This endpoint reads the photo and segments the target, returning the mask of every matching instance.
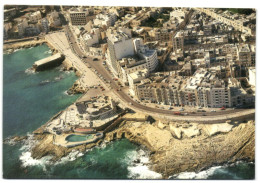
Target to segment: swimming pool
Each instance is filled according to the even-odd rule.
[[[69,142],[77,142],[89,140],[94,138],[96,136],[92,134],[86,135],[76,135],[72,134],[72,135],[67,136],[65,140]]]

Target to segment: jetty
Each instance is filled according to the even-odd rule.
[[[33,65],[33,69],[36,71],[40,71],[51,68],[52,67],[53,67],[57,66],[61,64],[65,57],[60,53],[56,53],[58,54],[55,54],[46,58],[36,61]]]

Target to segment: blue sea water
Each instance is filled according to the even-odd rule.
[[[3,138],[9,137],[15,135],[24,135],[30,133],[49,120],[56,113],[64,109],[75,101],[81,95],[76,95],[70,96],[66,94],[66,90],[69,89],[77,78],[73,72],[63,72],[60,67],[37,73],[32,73],[27,70],[29,69],[35,61],[51,55],[50,49],[45,45],[32,48],[20,50],[10,54],[4,54],[3,59]],[[33,141],[28,140],[23,144],[10,145],[6,144],[3,145],[3,177],[11,179],[24,178],[59,178],[74,179],[72,178],[115,179],[144,179],[161,178],[160,174],[150,171],[146,165],[149,161],[148,152],[139,146],[131,143],[126,139],[122,139],[108,144],[104,144],[100,147],[96,147],[85,153],[74,152],[55,163],[50,162],[48,157],[37,160],[31,158],[29,150]],[[231,166],[213,168],[210,172],[203,173],[203,179],[254,179],[254,164],[242,162]],[[196,178],[196,176],[191,176],[188,178]],[[141,161],[136,163],[137,158]]]

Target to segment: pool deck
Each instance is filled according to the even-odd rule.
[[[82,137],[82,134],[78,133],[71,133],[69,134],[54,135],[53,138],[53,144],[60,146],[67,147],[67,148],[72,147],[79,146],[77,145],[87,144],[95,142],[99,139],[103,137],[103,135],[100,137],[95,136],[93,139],[89,139],[84,141],[73,142],[69,142],[65,139],[69,136],[72,135],[81,135]]]

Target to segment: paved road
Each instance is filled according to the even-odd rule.
[[[101,65],[100,61],[96,62],[97,61],[93,61],[93,58],[88,57],[83,59],[81,64],[79,64],[83,67],[81,68],[84,72],[84,67],[87,67],[86,62],[88,64],[92,67],[108,81],[110,81],[110,87],[111,91],[117,95],[122,100],[128,105],[128,107],[134,109],[132,110],[137,110],[150,113],[153,114],[172,116],[178,117],[180,116],[173,115],[174,111],[166,110],[155,108],[149,107],[141,104],[132,99],[132,98],[122,91],[118,91],[119,87],[117,83],[113,79],[111,74]],[[200,113],[196,113],[194,114],[187,112],[189,116],[196,116],[200,118],[210,119],[209,118],[209,116],[222,116],[222,117],[229,114],[235,114],[239,115],[240,113],[241,112],[252,111],[252,109],[235,109],[231,110],[226,110],[214,112]],[[67,32],[69,36],[69,41],[72,42],[72,46],[76,54],[77,55],[82,58],[85,54],[82,52],[77,44],[75,39],[72,33],[68,27],[67,25],[65,28],[65,32]],[[85,64],[82,65],[82,63],[85,63]]]

